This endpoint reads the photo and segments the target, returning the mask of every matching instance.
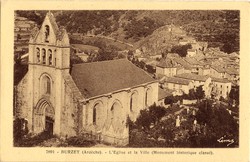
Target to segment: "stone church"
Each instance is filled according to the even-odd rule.
[[[150,77],[148,74],[125,59],[113,60],[100,62],[84,63],[70,66],[70,46],[68,34],[65,29],[58,26],[52,13],[48,12],[40,29],[34,29],[29,44],[29,59],[28,72],[20,82],[17,87],[16,94],[16,103],[15,116],[25,118],[28,122],[29,131],[36,134],[45,131],[63,137],[77,136],[83,133],[90,133],[102,141],[114,145],[124,145],[128,144],[128,129],[126,122],[128,116],[133,120],[135,120],[141,109],[158,102],[158,82]]]

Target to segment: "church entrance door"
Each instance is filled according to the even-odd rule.
[[[54,121],[51,117],[47,116],[45,118],[45,133],[50,136],[54,135],[53,134],[53,131]]]
[[[53,108],[51,103],[47,100],[43,98],[39,100],[34,111],[34,131],[35,133],[39,133],[43,132],[50,136],[53,135],[54,131],[55,115],[54,108]]]

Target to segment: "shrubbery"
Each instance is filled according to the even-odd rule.
[[[47,132],[41,132],[40,134],[33,136],[33,137],[28,135],[25,137],[24,137],[18,141],[14,143],[15,146],[22,147],[31,147],[38,146],[38,145],[46,140],[50,139],[51,138],[56,137],[54,136],[49,135]]]
[[[80,147],[90,147],[95,145],[96,143],[95,141],[87,139],[81,136],[73,136],[75,137],[71,137],[67,139],[66,139],[65,143],[67,143],[63,146],[67,146]]]
[[[137,120],[133,122],[129,120],[130,132],[129,147],[214,147],[238,147],[239,137],[239,126],[237,123],[224,107],[219,104],[215,105],[212,105],[213,101],[211,100],[204,100],[197,104],[198,110],[195,116],[192,112],[183,111],[178,114],[181,118],[181,125],[178,127],[176,127],[176,117],[174,114],[173,107],[163,110],[162,107],[158,107],[155,105],[150,106],[150,108],[141,111],[139,116]],[[232,144],[229,144],[229,142],[217,142],[222,137],[226,139],[233,140]],[[195,118],[198,124],[194,125],[194,122]]]
[[[29,134],[28,133],[28,129],[27,124],[28,124],[26,120],[22,118],[16,118],[14,121],[13,129],[14,143],[19,141],[23,139],[25,135]]]

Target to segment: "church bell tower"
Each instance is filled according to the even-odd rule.
[[[59,28],[52,13],[48,12],[45,17],[40,29],[36,28],[32,31],[32,33],[29,44],[29,66],[30,90],[32,110],[32,132],[39,133],[45,131],[51,134],[55,134],[60,135],[61,130],[60,126],[61,116],[61,110],[63,106],[64,85],[64,81],[63,77],[65,73],[69,73],[70,63],[70,51],[69,38],[67,32],[63,27]]]

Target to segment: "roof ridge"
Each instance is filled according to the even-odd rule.
[[[79,66],[85,64],[83,65],[90,64],[94,64],[106,62],[109,62],[121,60],[127,60],[129,63],[130,61],[125,58],[123,58],[121,59],[108,60],[98,61],[92,62],[88,62],[77,64],[73,64],[73,66]]]

